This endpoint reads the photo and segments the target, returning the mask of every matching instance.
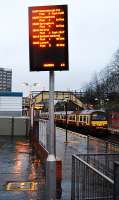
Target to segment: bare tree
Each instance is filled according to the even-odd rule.
[[[118,100],[119,94],[119,48],[114,55],[112,61],[102,70],[101,71],[98,75],[96,73],[94,76],[92,80],[87,86],[86,91],[88,99],[89,101],[90,99],[91,103],[93,98],[97,99],[105,105],[102,106],[107,106],[111,109],[119,109],[119,104]],[[106,100],[111,100],[108,102],[108,106]]]

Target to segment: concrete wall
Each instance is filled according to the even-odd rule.
[[[12,118],[0,118],[0,135],[11,135],[12,133]]]
[[[24,136],[28,135],[30,127],[30,119],[27,117],[2,117],[4,116],[0,117],[0,135],[4,135],[17,136]]]
[[[17,116],[15,117],[19,116],[22,116],[22,111],[0,111],[0,116],[14,116],[12,117]]]

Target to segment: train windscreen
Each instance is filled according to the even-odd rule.
[[[92,114],[92,120],[96,121],[100,121],[107,120],[106,114],[104,113],[96,113]]]

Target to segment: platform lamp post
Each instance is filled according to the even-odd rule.
[[[68,131],[68,122],[67,124],[68,115],[67,110],[68,112],[68,105],[69,97],[65,97],[64,101],[65,103],[65,113],[66,123],[65,127],[66,133],[65,142],[67,145],[68,141],[67,133]]]
[[[38,83],[28,84],[30,83],[26,82],[21,83],[25,86],[29,87],[29,92],[30,106],[30,116],[31,124],[31,128],[33,128],[33,122],[34,112],[32,102],[33,104],[32,99],[32,92],[31,88],[36,86],[40,84]]]

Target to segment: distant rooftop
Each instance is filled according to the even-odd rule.
[[[21,92],[10,92],[6,91],[8,92],[4,91],[6,92],[0,92],[0,96],[12,96],[16,97],[14,96],[18,97],[22,97],[23,95],[23,93]]]
[[[12,69],[10,68],[6,68],[0,67],[0,70],[7,71],[12,71]]]

